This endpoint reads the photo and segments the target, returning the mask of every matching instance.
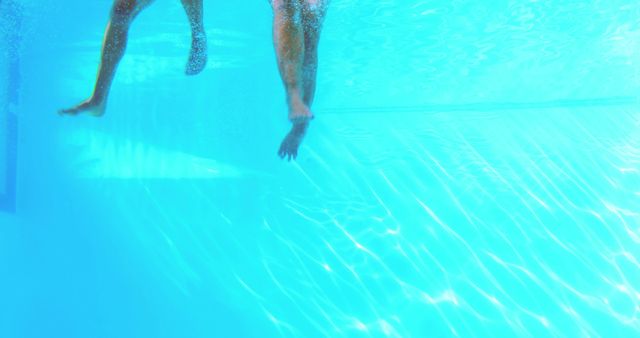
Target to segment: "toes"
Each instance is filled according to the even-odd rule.
[[[76,115],[80,110],[77,108],[68,108],[66,109],[62,109],[58,111],[58,114],[62,116],[65,115]]]
[[[282,150],[278,151],[278,156],[282,159],[287,159],[287,161],[296,160],[297,158],[297,150],[294,150],[288,149],[286,150]]]
[[[287,154],[286,147],[284,144],[282,145],[281,145],[278,151],[278,156],[282,159],[284,159]]]

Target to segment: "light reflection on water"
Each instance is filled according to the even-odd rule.
[[[125,200],[116,209],[129,218],[122,231],[137,232],[139,241],[185,294],[205,281],[213,282],[249,314],[270,320],[284,336],[454,336],[469,337],[502,336],[608,336],[633,336],[640,331],[638,317],[640,266],[638,260],[640,237],[640,154],[639,113],[624,107],[585,108],[479,112],[326,115],[317,125],[316,139],[303,149],[310,154],[305,161],[266,175],[250,175],[228,179],[166,180],[109,181],[109,189],[143,201],[136,213],[131,213]]]
[[[640,80],[638,37],[640,16],[639,6],[629,1],[565,1],[561,4],[544,1],[377,1],[375,6],[364,5],[359,1],[336,1],[327,21],[321,55],[321,88],[348,88],[330,93],[321,106],[336,107],[346,106],[373,107],[384,106],[392,102],[397,105],[439,104],[478,102],[528,101],[590,98],[596,93],[603,96],[636,95]]]
[[[633,337],[640,334],[640,261],[640,115],[638,106],[640,7],[635,1],[404,1],[332,0],[321,46],[317,116],[297,162],[284,165],[275,158],[276,145],[286,126],[282,93],[274,62],[266,13],[247,26],[242,20],[222,20],[237,3],[226,2],[208,15],[212,52],[210,68],[198,78],[181,78],[188,31],[169,28],[180,4],[159,4],[137,27],[110,98],[110,108],[104,119],[46,120],[43,111],[55,112],[47,100],[25,100],[24,129],[41,131],[26,143],[25,162],[42,167],[43,148],[58,151],[50,155],[64,170],[38,172],[36,182],[59,179],[58,173],[68,174],[74,185],[56,203],[75,200],[70,191],[85,193],[112,222],[113,237],[190,300],[210,291],[240,311],[248,324],[268,322],[277,334],[300,337],[341,336],[443,337],[580,336]],[[58,45],[58,39],[33,40],[51,48],[53,65],[40,66],[44,54],[32,52],[25,83],[26,93],[50,93],[48,78],[65,101],[86,94],[95,72],[101,26],[91,41]]]

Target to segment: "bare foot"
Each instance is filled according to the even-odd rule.
[[[294,161],[297,157],[297,154],[299,146],[305,135],[309,124],[308,120],[307,122],[298,123],[294,123],[290,132],[286,135],[281,144],[280,148],[278,152],[279,157],[283,159],[287,158],[289,162],[293,157]]]
[[[198,74],[204,69],[207,63],[207,42],[206,35],[204,31],[195,33],[193,33],[192,44],[187,65],[186,64],[185,74],[190,76]]]
[[[98,117],[104,115],[105,109],[105,105],[104,101],[99,102],[90,98],[73,107],[65,109],[60,110],[59,113],[61,115],[74,115],[72,116],[78,115],[82,113],[87,113],[93,116]]]

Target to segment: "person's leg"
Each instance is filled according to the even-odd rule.
[[[185,72],[188,75],[194,75],[200,73],[205,68],[207,61],[207,44],[206,35],[203,22],[203,0],[181,0],[184,8],[189,20],[191,28],[192,43],[189,58]]]
[[[293,124],[292,128],[282,141],[278,153],[281,158],[296,159],[299,146],[305,135],[310,121],[313,117],[310,109],[315,94],[317,67],[317,51],[322,22],[329,0],[307,0],[289,1],[288,4],[296,7],[287,7],[286,1],[280,1],[274,0],[274,38],[280,71],[286,88],[289,105],[289,117]],[[283,12],[280,17],[276,14],[279,10]],[[286,6],[282,7],[276,7],[277,4]]]
[[[304,37],[303,77],[303,88],[304,86],[303,100],[308,107],[312,106],[315,93],[318,62],[318,47],[321,29],[329,0],[306,0],[302,10],[303,19]]]
[[[304,88],[303,81],[303,71],[302,66],[304,58],[304,29],[302,23],[302,2],[299,0],[273,0],[272,3],[274,13],[273,34],[274,43],[280,74],[285,88],[289,112],[289,118],[293,123],[307,121],[312,118],[311,112],[304,102],[303,95]]]
[[[133,20],[144,8],[150,4],[153,0],[116,0],[113,6],[110,19],[105,33],[102,50],[101,61],[96,82],[92,96],[78,105],[68,109],[61,110],[60,113],[74,115],[83,112],[88,112],[96,116],[101,116],[104,112],[106,103],[111,85],[118,65],[124,54],[126,48],[129,28]]]

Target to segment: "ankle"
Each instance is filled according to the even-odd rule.
[[[98,106],[102,105],[105,101],[106,98],[104,96],[95,94],[86,100],[86,101],[89,105],[94,106]]]
[[[206,37],[206,32],[204,28],[204,26],[200,25],[198,26],[194,26],[193,25],[191,34],[193,39],[205,39]]]

